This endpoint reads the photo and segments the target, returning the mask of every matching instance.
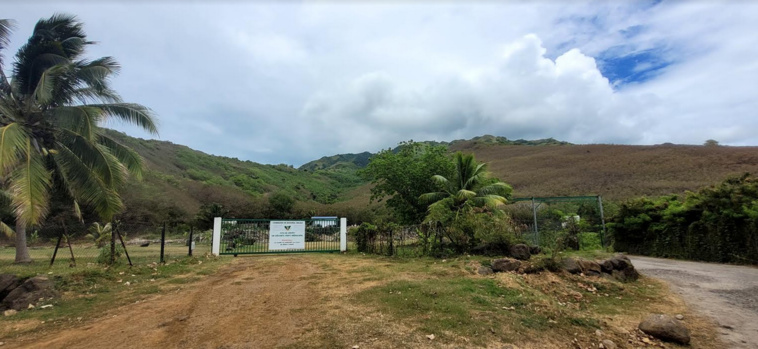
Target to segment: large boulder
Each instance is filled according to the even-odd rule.
[[[517,260],[509,258],[504,258],[500,259],[496,259],[492,261],[491,267],[494,272],[505,272],[519,270],[517,269],[521,266],[521,262]]]
[[[623,270],[627,268],[632,265],[631,260],[626,256],[621,254],[617,254],[609,260],[612,265],[614,270]]]
[[[593,261],[585,260],[579,260],[578,263],[583,273],[588,276],[600,276],[601,274],[601,266],[597,263]]]
[[[685,327],[683,323],[670,316],[662,314],[651,314],[639,324],[638,328],[645,333],[662,340],[674,342],[686,345],[690,343],[690,335],[689,330]]]
[[[480,266],[477,271],[478,274],[481,275],[489,275],[493,274],[493,272],[492,268],[485,266]]]
[[[605,260],[600,263],[601,268],[601,272],[611,274],[614,269],[612,262],[609,260]]]
[[[517,244],[510,247],[510,256],[519,260],[528,260],[531,258],[530,247],[524,244]]]
[[[630,265],[629,267],[623,270],[616,270],[612,271],[611,276],[615,279],[622,282],[629,282],[638,280],[640,275],[639,274],[634,267]]]
[[[628,257],[622,254],[618,254],[613,257],[600,263],[603,272],[611,275],[615,279],[619,281],[626,282],[635,281],[639,278],[639,274],[636,270]]]
[[[0,274],[0,302],[14,289],[20,285],[20,281],[15,275],[11,274]]]
[[[22,284],[11,291],[2,301],[2,307],[8,309],[13,309],[19,311],[25,309],[31,304],[36,304],[40,298],[53,298],[59,296],[58,292],[54,290],[53,282],[45,277],[37,276],[26,280]]]
[[[561,262],[561,267],[565,270],[572,274],[578,274],[582,272],[582,269],[577,260],[573,258],[563,258]]]

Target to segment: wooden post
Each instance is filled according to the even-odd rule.
[[[601,240],[601,245],[604,249],[605,247],[605,242],[606,226],[605,222],[603,208],[601,195],[600,197],[598,194],[597,199],[598,205],[601,218],[602,225]]]
[[[110,263],[112,266],[115,262],[115,242],[116,234],[115,229],[112,229],[111,233],[111,237],[110,252],[111,252],[110,257]]]
[[[59,240],[58,238],[57,243],[53,254],[50,262],[50,266],[52,266],[54,263],[57,253],[59,246],[63,236],[63,232],[59,235]]]
[[[129,264],[131,268],[132,265],[133,267],[133,265],[128,254],[128,252],[124,241],[123,238],[118,229],[118,225],[117,223],[114,229],[115,229],[116,233],[118,236],[123,248]]]
[[[61,223],[64,230],[64,235],[66,239],[66,241],[70,251],[72,263],[71,264],[72,267],[76,266],[76,263],[73,251],[67,230],[67,228],[65,224],[65,221],[61,219]]]

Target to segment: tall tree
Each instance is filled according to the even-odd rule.
[[[428,206],[418,200],[420,195],[436,189],[435,185],[430,179],[432,175],[439,174],[446,176],[452,174],[453,168],[444,146],[432,146],[410,141],[401,143],[396,150],[388,149],[380,152],[372,157],[368,165],[359,173],[365,178],[372,181],[371,199],[380,201],[387,197],[386,206],[393,211],[394,215],[402,223],[411,224],[422,223]]]
[[[81,23],[72,15],[56,14],[49,18],[38,21],[30,38],[19,50],[16,55],[10,80],[4,72],[4,67],[0,61],[0,145],[0,174],[3,185],[8,191],[16,222],[16,263],[32,262],[26,246],[26,229],[40,224],[48,212],[51,193],[57,187],[65,192],[75,212],[80,212],[79,203],[88,206],[107,223],[124,207],[117,191],[129,174],[140,178],[143,166],[142,160],[137,153],[107,136],[98,124],[113,119],[139,126],[151,133],[158,134],[152,111],[142,105],[123,102],[118,94],[110,88],[109,79],[121,68],[113,58],[106,57],[90,60],[83,58],[85,48],[94,43],[87,40]],[[0,50],[6,48],[11,27],[9,20],[0,20]]]

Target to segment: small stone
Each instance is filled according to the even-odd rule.
[[[357,349],[361,348],[357,345],[355,345],[351,347],[353,348],[351,349]]]
[[[598,330],[595,331],[595,335],[599,337],[602,337],[604,335],[603,331],[602,331],[598,329]]]
[[[683,320],[684,318],[684,316],[680,314],[678,314],[674,317],[678,320]]]
[[[27,308],[28,309],[33,309],[36,307],[32,304],[29,304]]]
[[[617,346],[613,341],[609,340],[606,339],[601,342],[602,347],[606,349],[616,349],[617,347]]]
[[[126,286],[130,286],[130,281],[129,283],[128,281],[124,283]]]
[[[51,308],[54,306],[51,304],[46,304],[48,305],[42,305],[40,308],[42,309]]]
[[[17,312],[17,311],[13,309],[8,309],[3,312],[3,315],[7,317],[8,316],[12,316],[18,313]]]
[[[477,271],[479,275],[490,275],[494,273],[492,269],[492,268],[485,266],[480,266]]]
[[[433,340],[435,339],[435,335],[433,334],[429,334],[431,335],[426,335],[426,338],[430,339],[428,340]]]
[[[642,338],[642,341],[647,344],[650,344],[651,342],[648,338],[644,337],[646,338]]]

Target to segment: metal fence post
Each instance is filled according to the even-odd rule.
[[[188,244],[188,256],[192,257],[193,232],[193,226],[190,226],[190,230]]]
[[[540,244],[539,233],[537,219],[537,213],[536,209],[537,209],[534,196],[531,198],[532,203],[533,217],[534,224],[535,240],[535,245],[539,246]]]
[[[220,237],[221,233],[222,217],[215,217],[213,226],[212,247],[212,254],[215,256],[219,256],[220,252]]]
[[[601,237],[600,235],[601,241],[601,245],[604,249],[605,247],[605,242],[606,226],[605,222],[603,209],[602,200],[601,196],[598,195],[597,198],[600,216],[601,216],[602,228]]]
[[[347,250],[347,219],[345,218],[340,218],[340,251],[342,252],[346,252]]]
[[[161,239],[160,258],[160,263],[165,263],[164,256],[165,239],[166,223],[164,222],[161,235]]]

